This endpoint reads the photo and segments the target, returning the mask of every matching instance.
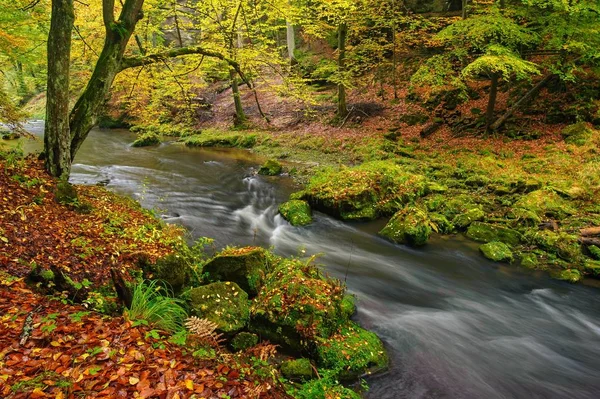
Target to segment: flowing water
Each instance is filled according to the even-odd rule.
[[[346,281],[349,291],[359,298],[358,321],[381,336],[392,358],[390,372],[367,379],[371,387],[367,398],[600,398],[600,293],[599,289],[553,281],[546,276],[488,262],[478,254],[474,245],[458,238],[434,239],[426,248],[418,250],[388,243],[375,235],[382,223],[343,223],[317,212],[314,225],[302,228],[292,227],[277,215],[277,207],[293,190],[291,180],[284,178],[263,178],[252,174],[260,161],[243,150],[191,149],[169,143],[149,148],[134,148],[129,145],[135,137],[127,132],[111,132],[94,130],[81,148],[74,165],[72,179],[75,183],[93,184],[102,182],[115,191],[133,196],[145,206],[159,209],[166,221],[185,225],[194,237],[207,236],[215,238],[217,246],[254,244],[272,248],[281,255],[325,253],[319,261],[330,274]],[[41,124],[33,124],[30,129],[40,132]],[[39,144],[26,144],[31,150]]]

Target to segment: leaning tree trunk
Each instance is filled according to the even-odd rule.
[[[234,69],[230,69],[230,76],[235,109],[235,118],[234,125],[237,127],[241,127],[246,123],[247,119],[243,109],[243,106],[241,100],[241,94],[240,94],[236,71]]]
[[[486,114],[486,132],[490,131],[491,126],[493,122],[494,116],[494,111],[496,102],[499,76],[497,73],[493,73],[491,80],[491,85],[489,97]]]
[[[347,35],[347,24],[344,22],[339,25],[338,32],[338,68],[340,75],[341,80],[338,84],[338,118],[343,119],[348,115],[348,111],[347,107],[345,86],[343,81],[344,77],[343,76],[345,72],[346,41]]]
[[[68,177],[71,165],[69,115],[69,84],[71,37],[74,21],[73,0],[53,0],[50,29],[47,45],[48,60],[46,120],[44,135],[44,141],[46,160],[46,168],[50,174],[56,177]]]
[[[93,74],[85,90],[76,103],[70,115],[71,143],[70,151],[71,161],[74,159],[75,155],[91,129],[95,125],[99,111],[108,96],[115,77],[120,70],[124,52],[138,20],[142,17],[141,9],[145,0],[126,0],[118,20],[114,21],[114,0],[103,0],[103,13],[106,30],[106,36],[103,49],[96,64]]]

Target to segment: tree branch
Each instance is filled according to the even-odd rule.
[[[216,51],[197,46],[193,46],[189,47],[185,47],[172,49],[164,52],[137,57],[126,57],[122,59],[121,70],[147,65],[163,61],[167,59],[187,55],[196,54],[200,54],[205,56],[219,59],[225,62],[236,71],[236,72],[246,84],[248,81],[243,72],[239,63],[231,59]]]
[[[103,0],[102,3],[102,7],[103,19],[105,27],[107,34],[112,30],[111,26],[114,22],[114,0]]]

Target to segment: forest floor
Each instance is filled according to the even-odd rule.
[[[109,283],[111,267],[118,267],[130,280],[141,273],[134,262],[135,252],[143,251],[152,259],[171,252],[183,242],[181,229],[161,222],[133,201],[116,195],[100,187],[78,186],[78,200],[63,204],[56,202],[59,182],[45,174],[41,161],[10,156],[0,161],[0,398],[57,398],[90,397],[121,398],[256,397],[289,398],[279,383],[273,380],[271,366],[250,364],[259,354],[218,352],[216,356],[204,357],[194,353],[194,346],[181,344],[161,331],[121,316],[105,316],[117,308],[115,294],[106,295],[112,288]],[[50,284],[26,284],[27,275],[38,267],[64,271],[77,290],[94,290],[83,303],[75,304],[68,295],[53,290]]]

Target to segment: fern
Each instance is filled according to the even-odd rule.
[[[201,319],[195,316],[187,318],[185,325],[190,332],[198,344],[206,344],[215,348],[218,348],[223,341],[222,334],[216,333],[216,329],[218,328],[218,324],[206,319]]]

